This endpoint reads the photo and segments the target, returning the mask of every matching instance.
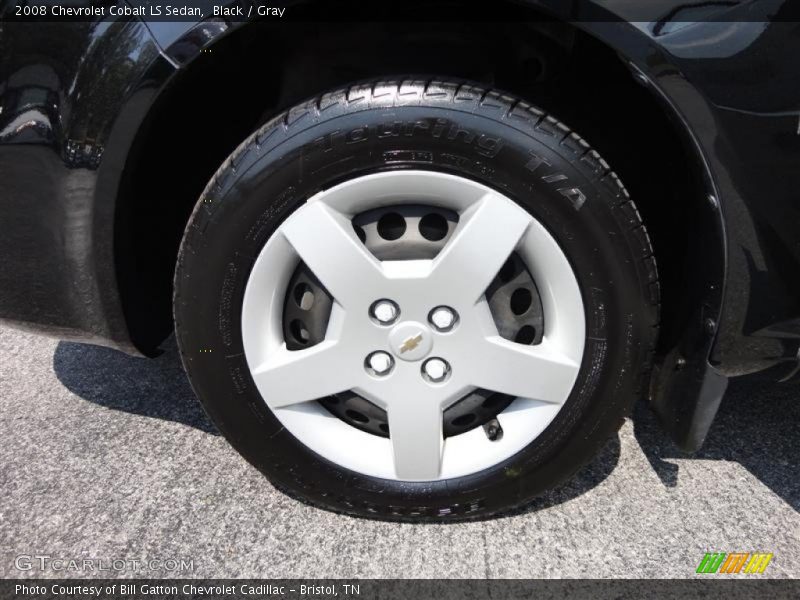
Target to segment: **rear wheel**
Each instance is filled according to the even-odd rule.
[[[511,510],[565,478],[588,459],[618,426],[648,374],[655,334],[658,293],[652,250],[636,210],[608,166],[576,134],[522,101],[464,84],[406,82],[370,84],[328,94],[292,109],[254,133],[220,169],[201,198],[185,234],[176,275],[175,317],[180,347],[190,379],[207,412],[234,446],[278,486],[319,506],[364,516],[400,519],[474,518]]]

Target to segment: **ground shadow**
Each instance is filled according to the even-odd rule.
[[[655,416],[644,402],[636,407],[633,417],[635,437],[655,472],[666,487],[677,486],[680,466],[669,459],[697,459],[734,461],[739,463],[797,511],[800,511],[800,480],[797,476],[797,466],[800,461],[800,381],[776,384],[774,377],[764,374],[732,379],[704,445],[696,454],[685,454],[674,445],[658,423]]]
[[[59,343],[54,354],[53,363],[56,376],[71,392],[86,400],[111,409],[154,418],[169,420],[188,425],[209,433],[218,434],[194,395],[183,370],[174,337],[163,344],[164,353],[155,359],[137,358],[103,347],[66,342]],[[612,472],[618,462],[620,454],[620,442],[618,436],[614,436],[595,458],[565,484],[536,498],[533,503],[520,512],[538,510],[563,503],[585,493],[599,484]]]
[[[587,464],[581,468],[565,482],[557,487],[538,496],[522,509],[511,513],[507,516],[524,513],[533,512],[561,504],[581,496],[601,483],[611,474],[618,464],[621,452],[621,446],[619,435],[615,434],[595,457]]]
[[[217,431],[204,412],[193,392],[184,373],[174,338],[170,338],[163,346],[164,353],[155,359],[137,358],[103,347],[67,342],[59,343],[52,358],[55,375],[70,391],[84,399],[107,408],[144,416],[178,422],[218,436]]]

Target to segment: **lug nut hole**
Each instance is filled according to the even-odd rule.
[[[421,218],[419,224],[419,232],[427,241],[440,241],[448,234],[448,222],[446,218],[440,214],[434,213],[429,213]]]
[[[310,333],[303,322],[298,319],[294,319],[290,324],[290,331],[297,342],[304,344],[308,344],[311,338]]]
[[[450,365],[444,359],[433,357],[435,358],[430,358],[424,362],[421,368],[421,372],[424,379],[430,383],[436,384],[445,382],[450,377],[451,371]]]
[[[369,314],[373,321],[383,326],[389,326],[396,322],[400,314],[400,308],[396,303],[388,299],[382,299],[374,302],[369,309]]]
[[[510,300],[510,308],[515,315],[522,315],[531,307],[533,298],[530,290],[523,288],[517,288],[512,294]]]
[[[441,333],[452,331],[457,325],[459,318],[455,310],[445,306],[440,306],[433,309],[429,314],[428,320],[435,330]]]
[[[308,311],[312,308],[314,301],[314,290],[306,283],[300,283],[294,287],[294,296],[295,302],[300,309]]]
[[[390,241],[396,240],[403,236],[406,230],[406,222],[403,216],[394,212],[383,215],[378,221],[377,226],[378,234],[384,239]]]
[[[531,345],[534,341],[536,337],[536,330],[533,326],[529,325],[525,325],[519,329],[515,337],[515,342],[527,345]]]
[[[364,365],[368,373],[376,377],[385,377],[390,374],[394,366],[394,359],[388,353],[381,351],[376,351],[367,356]]]

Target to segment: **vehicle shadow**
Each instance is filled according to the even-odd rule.
[[[90,402],[112,409],[148,417],[173,421],[216,435],[220,434],[205,414],[190,386],[183,370],[174,337],[162,345],[163,354],[154,359],[138,358],[107,348],[63,341],[57,345],[53,359],[54,372],[61,383],[74,394]],[[516,513],[534,511],[560,504],[584,494],[602,482],[614,469],[620,457],[620,439],[615,435],[592,461],[561,486],[536,498],[532,503]]]
[[[792,507],[796,511],[800,511],[800,481],[797,477],[797,466],[800,462],[800,439],[798,427],[800,420],[800,382],[777,383],[765,373],[731,380],[729,387],[703,446],[697,453],[687,454],[678,449],[659,425],[654,414],[644,402],[638,404],[633,413],[634,434],[643,452],[665,487],[676,487],[680,473],[680,465],[670,459],[693,459],[734,461],[740,464]]]
[[[614,470],[618,464],[621,452],[621,446],[619,434],[615,434],[595,457],[564,482],[553,489],[539,495],[523,508],[505,515],[509,516],[534,512],[561,504],[581,496],[603,482]]]
[[[800,463],[800,448],[797,425],[800,421],[800,382],[777,384],[766,375],[757,375],[732,380],[703,448],[692,456],[679,450],[662,429],[646,403],[638,403],[632,414],[635,438],[663,485],[673,488],[677,485],[680,467],[675,459],[725,460],[738,462],[796,510],[800,512],[800,481],[796,476],[796,465]],[[183,371],[175,341],[173,337],[163,345],[163,354],[154,359],[136,358],[108,348],[68,342],[59,343],[52,359],[55,373],[64,386],[83,399],[114,410],[181,423],[214,435],[220,435],[196,399]],[[615,435],[593,461],[578,471],[574,477],[559,487],[538,497],[523,512],[534,511],[560,504],[583,494],[601,483],[616,467],[620,454],[620,440]]]
[[[54,372],[61,383],[73,393],[90,402],[112,409],[139,415],[181,423],[215,435],[220,434],[208,418],[194,394],[184,372],[174,338],[170,338],[162,347],[165,352],[153,359],[133,357],[118,351],[102,347],[62,341],[57,345],[53,359]]]

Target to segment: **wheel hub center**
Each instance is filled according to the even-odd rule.
[[[431,330],[425,325],[421,323],[413,321],[406,321],[399,324],[392,329],[389,335],[389,344],[392,351],[396,357],[402,360],[411,362],[421,360],[429,354],[433,346],[433,336]]]

